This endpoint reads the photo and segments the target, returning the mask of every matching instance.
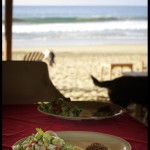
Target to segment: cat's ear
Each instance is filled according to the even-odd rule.
[[[100,83],[95,77],[91,75],[91,77],[93,81],[93,83],[97,86],[101,86]]]

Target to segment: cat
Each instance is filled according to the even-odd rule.
[[[97,80],[94,76],[91,75],[93,82],[96,86],[103,87],[108,89],[108,94],[111,102],[112,102],[121,106],[125,108],[130,104],[132,103],[139,104],[145,107],[149,106],[148,105],[148,77],[139,77],[127,76],[123,76],[116,78],[112,80],[102,81]]]

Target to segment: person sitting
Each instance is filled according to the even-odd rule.
[[[54,67],[53,66],[53,65],[55,62],[55,55],[53,51],[50,51],[49,55],[50,61],[50,66]]]

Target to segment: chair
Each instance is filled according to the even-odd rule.
[[[54,86],[49,77],[47,64],[45,62],[37,61],[2,61],[2,100],[3,104],[24,104],[40,102],[45,101],[49,101],[52,99],[61,97],[64,98],[64,97],[55,86]]]
[[[41,52],[30,52],[26,54],[25,53],[24,60],[27,61],[42,61],[44,57],[44,54]]]
[[[142,72],[147,72],[147,67],[145,63],[144,62],[143,60],[142,63]]]
[[[23,60],[26,61],[42,61],[45,62],[49,67],[49,61],[50,61],[48,56],[49,56],[50,51],[48,50],[47,50],[43,52],[33,51],[35,52],[29,52],[25,54]]]
[[[128,67],[131,71],[132,73],[133,69],[133,64],[131,63],[112,63],[108,64],[102,64],[100,65],[101,73],[101,80],[103,80],[103,76],[106,69],[108,70],[109,75],[109,79],[112,79],[112,73],[114,68],[119,67],[121,68],[121,76],[123,73],[123,69],[124,67]]]

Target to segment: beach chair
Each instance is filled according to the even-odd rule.
[[[27,61],[42,61],[44,57],[44,54],[41,52],[30,52],[26,54],[25,53],[24,60]]]
[[[55,86],[54,86],[49,77],[48,68],[46,63],[45,62],[37,61],[2,61],[2,100],[3,104],[23,104],[34,103],[38,102],[49,101],[52,99],[61,97],[64,98],[64,97]]]
[[[145,62],[143,60],[142,63],[142,70],[143,72],[147,72],[147,67]]]

